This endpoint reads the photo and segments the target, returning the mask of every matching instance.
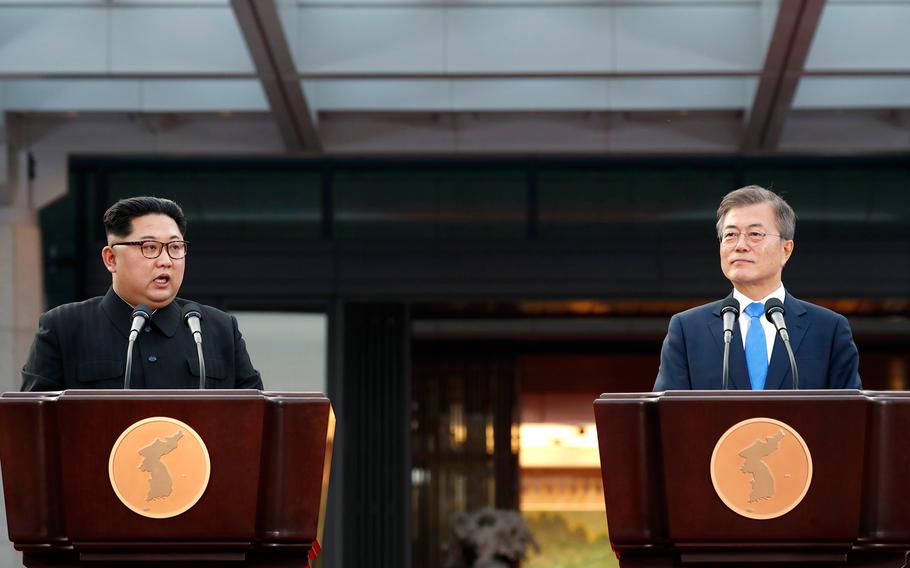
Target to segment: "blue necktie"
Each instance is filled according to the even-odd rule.
[[[767,347],[765,335],[760,319],[764,314],[764,307],[762,303],[755,302],[748,305],[745,309],[745,313],[750,316],[751,320],[745,343],[745,349],[746,359],[752,390],[764,390],[768,369]]]

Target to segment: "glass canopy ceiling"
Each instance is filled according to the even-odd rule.
[[[450,116],[454,123],[506,113],[513,122],[544,114],[577,122],[584,112],[589,129],[635,123],[666,115],[677,129],[727,132],[711,147],[721,151],[812,148],[815,142],[795,133],[809,128],[822,146],[831,141],[830,131],[858,127],[889,131],[886,148],[910,146],[906,115],[910,99],[910,0],[467,0],[460,2],[420,0],[321,0],[271,3],[280,25],[260,28],[241,8],[249,0],[50,0],[39,3],[0,0],[0,111],[30,113],[270,113],[281,116],[270,83],[299,92],[317,130],[328,136],[352,125],[381,124],[400,114]],[[255,42],[257,35],[268,53],[263,57]],[[289,62],[280,65],[282,49]]]

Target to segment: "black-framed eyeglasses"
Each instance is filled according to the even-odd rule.
[[[767,236],[783,238],[781,235],[767,233],[755,230],[743,232],[731,230],[722,233],[719,239],[722,246],[729,248],[736,246],[739,242],[741,237],[745,237],[745,241],[750,245],[758,245],[762,243]]]
[[[174,260],[184,259],[187,253],[188,241],[170,241],[166,243],[152,240],[144,240],[142,241],[135,241],[112,243],[111,247],[122,245],[138,246],[143,256],[150,259],[154,259],[159,257],[164,249],[166,250],[169,257]]]

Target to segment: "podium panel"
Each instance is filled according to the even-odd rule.
[[[73,565],[96,562],[203,562],[303,566],[318,554],[324,517],[335,424],[330,402],[321,394],[250,391],[74,390],[52,393],[6,393],[0,396],[0,450],[10,538],[28,566]]]
[[[664,393],[604,394],[594,403],[610,537],[622,565],[638,566],[710,563],[797,564],[813,562],[877,566],[884,558],[901,558],[910,547],[910,483],[910,457],[903,451],[901,440],[910,427],[910,393],[827,391],[669,391]]]

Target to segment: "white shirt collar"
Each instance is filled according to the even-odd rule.
[[[786,291],[782,283],[779,287],[757,302],[763,304],[770,298],[775,298],[784,303]],[[740,304],[741,310],[750,304],[756,302],[735,288],[733,291],[733,296]]]

